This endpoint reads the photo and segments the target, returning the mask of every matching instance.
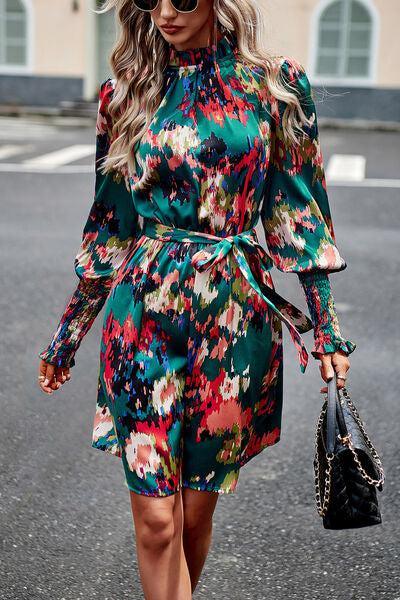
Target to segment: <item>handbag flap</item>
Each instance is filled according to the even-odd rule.
[[[367,444],[363,433],[345,398],[340,398],[340,393],[337,389],[336,377],[328,381],[328,391],[327,410],[325,416],[323,427],[324,434],[322,441],[325,452],[327,452],[328,444],[328,427],[335,428],[334,453],[336,456],[344,452],[351,452],[347,444],[341,441],[341,437],[347,434],[350,434],[353,446],[363,467],[371,477],[379,479],[380,473],[375,461]],[[329,402],[331,410],[331,419],[329,423]],[[336,410],[333,410],[334,405]]]

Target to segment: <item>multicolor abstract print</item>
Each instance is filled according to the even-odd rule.
[[[105,307],[100,351],[98,393],[92,445],[122,459],[128,488],[138,493],[159,496],[175,493],[182,486],[219,492],[232,492],[237,484],[240,467],[265,448],[280,440],[283,382],[282,323],[288,325],[298,346],[301,371],[307,366],[307,354],[298,335],[314,326],[314,357],[320,351],[354,351],[355,344],[341,337],[327,274],[347,267],[336,246],[327,194],[314,105],[307,74],[295,60],[281,57],[277,66],[296,89],[305,112],[315,119],[299,149],[285,143],[282,126],[284,103],[275,99],[266,87],[261,67],[247,65],[240,56],[235,35],[226,33],[219,39],[216,50],[211,46],[179,51],[171,47],[164,83],[163,98],[138,149],[140,164],[134,178],[101,173],[99,167],[112,141],[112,125],[108,107],[117,82],[110,78],[101,85],[97,125],[95,195],[74,266],[80,282],[65,309],[51,343],[39,356],[52,364],[73,366],[76,351],[100,309]],[[270,272],[273,265],[284,272],[296,272],[304,288],[311,319],[276,293]],[[265,232],[267,249],[259,252],[252,232],[260,218]],[[145,170],[152,185],[142,186],[140,179]]]
[[[334,300],[330,285],[329,275],[320,270],[315,272],[303,272],[299,274],[299,278],[302,284],[314,327],[314,346],[311,352],[314,358],[320,358],[320,354],[330,353],[340,350],[347,355],[351,353],[356,347],[355,343],[342,337],[338,319],[335,308]]]

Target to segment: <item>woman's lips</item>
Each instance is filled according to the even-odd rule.
[[[161,26],[161,27],[166,33],[171,34],[175,33],[181,30],[183,28],[180,26]]]

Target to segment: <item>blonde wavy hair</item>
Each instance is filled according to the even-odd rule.
[[[113,124],[111,135],[112,141],[108,154],[102,165],[103,174],[114,170],[127,174],[136,173],[137,162],[141,162],[136,154],[137,147],[162,99],[163,72],[168,63],[169,55],[169,45],[157,28],[148,12],[138,10],[131,0],[104,0],[102,6],[94,12],[99,14],[115,10],[119,34],[110,56],[110,64],[116,82],[114,94],[108,108]],[[268,91],[277,99],[287,103],[282,119],[284,134],[287,141],[295,145],[300,142],[300,135],[304,135],[302,124],[312,125],[312,122],[303,111],[298,96],[277,67],[277,55],[272,55],[263,48],[262,41],[265,37],[265,23],[263,13],[254,0],[214,0],[214,45],[216,41],[216,27],[235,32],[241,59],[250,67],[254,65],[262,67]],[[144,170],[143,174],[136,186],[145,189],[152,183],[152,174]]]

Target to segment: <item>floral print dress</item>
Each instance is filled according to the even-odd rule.
[[[232,492],[237,484],[240,467],[266,447],[280,441],[283,379],[282,324],[289,328],[303,373],[309,357],[300,334],[314,328],[313,357],[340,349],[348,355],[357,345],[341,336],[328,276],[347,267],[336,246],[328,200],[315,108],[307,73],[297,61],[282,56],[277,66],[293,85],[306,113],[314,119],[299,149],[286,144],[283,135],[284,102],[275,100],[267,88],[261,67],[247,65],[239,55],[236,36],[225,32],[214,46],[178,50],[170,46],[162,100],[138,149],[141,164],[134,177],[100,173],[100,166],[110,147],[112,126],[108,106],[116,86],[113,79],[104,80],[100,90],[97,122],[95,194],[74,266],[79,282],[64,311],[50,344],[39,354],[45,361],[60,366],[73,366],[75,353],[100,310],[105,306],[100,349],[98,391],[92,446],[122,458],[128,488],[140,494],[159,496],[175,493],[182,486],[217,492]],[[311,319],[276,292],[270,271],[274,266],[284,272],[297,273],[307,300]],[[260,246],[255,229],[258,219],[262,222],[268,248]],[[139,180],[145,169],[150,173],[150,184],[143,186]]]

